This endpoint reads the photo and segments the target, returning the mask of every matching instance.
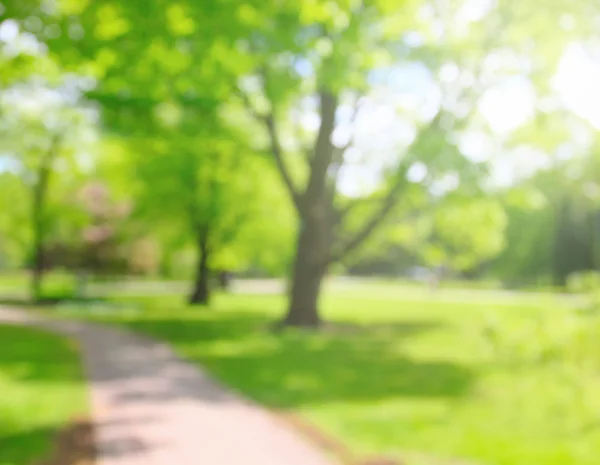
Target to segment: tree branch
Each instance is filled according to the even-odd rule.
[[[237,94],[240,98],[243,104],[246,109],[252,116],[256,120],[263,124],[265,123],[265,115],[260,114],[252,104],[248,96],[243,90],[237,89]]]
[[[381,203],[380,207],[371,217],[359,231],[343,245],[340,248],[337,252],[332,254],[329,259],[330,263],[338,261],[342,259],[348,254],[353,251],[374,232],[377,227],[386,217],[391,211],[396,204],[406,184],[406,173],[410,164],[406,161],[399,169],[394,183]]]
[[[359,95],[356,100],[354,107],[354,111],[350,119],[349,124],[351,128],[354,128],[357,118],[364,103],[364,95]],[[352,146],[354,142],[354,133],[351,133],[350,137],[347,143],[339,149],[342,151],[342,154]]]
[[[302,211],[302,199],[291,177],[284,160],[284,156],[279,137],[274,112],[272,109],[267,115],[262,115],[254,108],[246,94],[242,91],[238,89],[238,94],[242,100],[243,104],[254,118],[266,126],[269,136],[271,152],[275,160],[276,166],[297,210]]]
[[[308,165],[312,164],[312,158],[314,154],[313,149],[307,141],[304,133],[304,129],[302,124],[301,117],[293,119],[291,127],[295,141],[299,151]],[[302,112],[298,109],[297,111],[301,114]]]
[[[331,200],[333,206],[335,203],[335,194],[340,172],[345,162],[344,158],[345,152],[353,146],[354,142],[354,135],[352,132],[349,139],[342,147],[334,147],[331,163],[332,169],[330,186],[331,194]],[[350,119],[349,124],[352,128],[354,126],[358,115],[363,103],[361,101],[365,95],[359,95],[356,100],[354,107],[354,111]],[[346,214],[343,209],[338,209],[334,207],[338,222],[342,221]]]
[[[381,199],[367,198],[359,198],[357,199],[353,199],[342,208],[339,209],[340,221],[344,221],[351,212],[359,205],[363,204],[377,202]]]
[[[304,197],[310,205],[323,200],[323,195],[327,189],[327,179],[328,173],[334,154],[335,148],[331,141],[331,136],[334,130],[335,122],[335,114],[338,107],[338,96],[326,90],[322,90],[319,94],[320,96],[320,112],[321,122],[317,137],[313,149],[314,155],[310,165],[310,174],[308,183]]]
[[[354,142],[354,133],[351,133],[349,138],[347,142],[341,147],[334,147],[333,160],[332,158],[333,163],[338,164],[338,170],[336,171],[336,175],[344,161],[343,157],[346,151],[353,146]],[[359,96],[356,101],[353,113],[348,123],[351,128],[353,128],[356,122],[356,120],[362,106],[361,100],[364,96]]]
[[[302,211],[302,204],[301,197],[293,181],[285,164],[282,150],[278,135],[275,118],[272,112],[266,117],[265,121],[270,138],[271,146],[271,151],[275,159],[276,165],[279,172],[298,211]]]

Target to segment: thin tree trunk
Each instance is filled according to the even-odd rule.
[[[32,213],[33,233],[33,257],[31,281],[31,297],[35,303],[41,300],[44,271],[44,238],[45,234],[44,215],[44,204],[48,173],[46,169],[40,169],[39,178],[34,188],[33,197]]]
[[[230,272],[226,270],[221,270],[220,269],[218,279],[219,277],[219,283],[220,289],[224,291],[225,292],[229,292],[231,289],[231,284],[232,276],[231,272]]]
[[[198,254],[196,274],[194,284],[194,288],[189,300],[190,304],[195,305],[208,305],[210,301],[210,281],[209,254],[210,256],[207,237],[208,236],[207,231],[202,231],[199,233],[198,246]]]
[[[58,148],[59,138],[57,137],[51,143],[50,147],[43,157],[38,168],[37,177],[36,181],[33,187],[32,211],[33,241],[33,257],[31,281],[31,297],[35,303],[42,299],[42,291],[45,266],[44,254],[46,222],[45,213],[45,206],[51,169]]]
[[[42,290],[44,273],[43,264],[43,249],[39,248],[39,246],[35,246],[34,257],[31,279],[30,287],[31,299],[35,302],[40,302],[42,299]]]

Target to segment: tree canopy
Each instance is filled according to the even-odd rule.
[[[574,68],[595,70],[597,5],[585,0],[552,0],[543,15],[534,1],[308,0],[281,2],[273,0],[147,1],[12,0],[4,2],[0,26],[1,141],[0,187],[18,201],[5,203],[11,221],[1,220],[3,252],[19,243],[41,264],[48,239],[78,223],[66,193],[95,179],[132,205],[128,236],[151,241],[164,257],[162,268],[183,249],[196,251],[194,300],[207,301],[210,275],[219,270],[261,269],[290,276],[292,289],[284,324],[317,325],[320,321],[318,302],[322,281],[327,273],[400,248],[411,263],[448,266],[463,274],[482,267],[511,281],[533,276],[552,276],[561,284],[570,272],[597,266],[596,131],[600,118],[576,91]],[[24,202],[16,189],[31,190],[29,227],[25,227]],[[566,244],[578,244],[580,253],[561,258]]]

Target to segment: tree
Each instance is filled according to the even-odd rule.
[[[515,178],[515,184],[505,189],[504,195],[510,220],[508,231],[508,247],[493,266],[493,271],[512,284],[553,284],[563,287],[569,275],[575,272],[593,269],[598,266],[597,244],[598,228],[598,152],[595,133],[589,122],[575,115],[553,95],[554,108],[543,112],[517,131],[506,141],[507,149],[519,150],[525,166],[528,156],[541,165],[536,170],[520,170],[522,179]]]
[[[381,224],[407,192],[409,171],[421,167],[429,181],[453,171],[464,174],[469,164],[458,150],[455,135],[465,128],[490,77],[474,84],[473,79],[488,71],[481,64],[503,20],[502,15],[494,11],[485,21],[460,21],[460,4],[438,12],[432,4],[429,20],[417,19],[421,2],[320,2],[302,1],[273,11],[273,5],[245,4],[240,13],[252,29],[244,48],[258,65],[252,79],[241,80],[238,94],[251,115],[265,128],[275,163],[296,209],[300,221],[292,280],[290,303],[283,325],[318,326],[321,320],[318,309],[318,299],[323,278],[332,264],[342,260],[361,246]],[[380,186],[365,195],[370,198],[370,212],[364,222],[351,231],[346,228],[349,215],[364,198],[356,200],[340,197],[339,181],[351,156],[357,149],[357,126],[377,113],[364,107],[373,101],[382,80],[398,69],[397,61],[423,64],[429,77],[436,76],[444,67],[453,66],[459,78],[449,84],[439,81],[432,86],[431,92],[439,97],[438,101],[423,101],[420,109],[393,106],[394,94],[388,87],[380,106],[404,111],[400,122],[409,123],[416,134],[409,143],[396,141],[380,174]],[[292,150],[282,142],[299,108],[316,101],[315,119],[319,125],[311,141],[301,136]],[[297,168],[299,160],[290,168],[290,154],[304,157],[304,167]],[[423,43],[415,46],[401,36],[411,34]],[[442,41],[432,33],[437,26],[447,32]],[[339,134],[349,135],[343,142]]]
[[[222,207],[224,202],[234,201],[234,197],[227,197],[236,190],[227,186],[228,180],[221,166],[233,167],[233,159],[228,153],[227,142],[212,136],[209,129],[215,127],[215,116],[220,106],[228,100],[231,83],[235,81],[240,64],[228,51],[239,34],[233,20],[235,13],[222,1],[165,3],[161,1],[116,3],[107,0],[92,2],[62,2],[52,11],[37,11],[29,2],[22,8],[11,8],[12,13],[24,17],[34,13],[42,19],[46,30],[60,31],[56,34],[39,33],[38,37],[47,44],[53,57],[64,67],[86,77],[89,85],[87,96],[101,104],[103,121],[106,128],[130,140],[131,144],[149,151],[136,158],[140,171],[157,184],[151,188],[157,192],[168,192],[175,208],[157,210],[156,206],[164,206],[164,198],[150,194],[145,199],[153,204],[146,210],[159,211],[182,229],[176,235],[187,238],[191,228],[198,251],[197,278],[191,301],[201,303],[209,301],[208,273],[215,247],[232,242],[237,234],[236,217],[240,211],[225,219]],[[170,173],[176,177],[168,180],[163,173]],[[245,195],[247,187],[243,187],[238,195]],[[179,219],[165,212],[177,212]],[[152,30],[152,39],[148,40],[148,30]]]
[[[506,232],[506,247],[491,264],[489,271],[492,276],[501,280],[510,287],[546,285],[550,284],[553,267],[552,251],[554,238],[552,232],[555,228],[555,216],[552,208],[544,192],[538,188],[535,178],[523,183],[512,187],[505,193],[503,201],[508,219],[508,224]]]
[[[180,245],[193,242],[197,257],[193,289],[190,296],[190,304],[209,304],[211,294],[210,281],[211,273],[220,269],[234,269],[249,256],[256,255],[255,249],[267,244],[262,240],[257,241],[257,231],[265,232],[272,237],[277,220],[287,207],[278,200],[281,196],[270,172],[270,168],[260,156],[252,156],[252,150],[233,131],[210,124],[201,134],[185,137],[180,133],[163,132],[160,138],[137,140],[133,143],[133,166],[139,179],[139,215],[155,222],[157,232],[167,239],[169,235],[179,238]]]
[[[155,109],[176,116],[180,109],[213,110],[231,99],[232,87],[240,80],[237,94],[268,135],[270,150],[300,220],[290,305],[284,323],[307,326],[320,324],[317,302],[322,280],[330,265],[358,249],[404,195],[407,173],[417,160],[430,171],[457,170],[455,163],[462,163],[455,136],[467,128],[484,89],[515,72],[527,74],[529,80],[543,87],[566,39],[579,35],[554,26],[565,12],[576,14],[575,21],[587,22],[579,3],[554,0],[548,14],[538,15],[536,2],[488,2],[475,9],[469,1],[445,2],[370,0],[299,1],[282,4],[276,0],[183,2],[171,5],[156,1],[117,3],[107,1],[63,3],[64,16],[48,15],[50,29],[76,32],[45,38],[52,51],[79,70],[85,67],[98,82],[92,95],[106,107],[119,108],[119,122],[144,124]],[[357,127],[348,107],[373,97],[373,87],[402,67],[398,63],[416,63],[423,65],[437,83],[431,89],[432,98],[411,109],[401,108],[416,133],[413,143],[397,143],[390,162],[379,172],[380,185],[365,195],[375,199],[370,217],[350,234],[343,226],[352,202],[339,197],[339,185],[357,136],[336,137]],[[319,129],[310,135],[301,134],[292,148],[283,133],[292,131],[293,115],[316,102],[318,109],[312,113]],[[355,109],[356,119],[369,118],[367,111]],[[140,15],[142,5],[154,14]],[[147,40],[147,30],[153,30],[153,40]],[[301,155],[291,162],[289,154]],[[430,138],[431,131],[443,137]]]
[[[94,116],[85,108],[69,102],[64,93],[68,91],[63,87],[54,88],[32,82],[27,82],[20,84],[15,84],[4,94],[1,103],[3,118],[1,130],[3,134],[2,147],[5,157],[13,167],[12,171],[19,179],[30,200],[28,220],[31,232],[30,254],[32,265],[31,293],[34,300],[39,300],[42,295],[42,282],[45,269],[45,256],[49,232],[53,221],[53,216],[49,202],[53,178],[57,173],[61,174],[61,182],[65,183],[78,174],[89,159],[89,152],[79,157],[93,137],[90,127],[90,119]]]

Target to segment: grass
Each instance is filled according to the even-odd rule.
[[[30,298],[30,274],[26,272],[21,272],[17,273],[11,272],[0,272],[0,296],[2,300],[11,303],[27,303]],[[42,294],[45,299],[50,299],[73,298],[75,287],[75,281],[74,276],[66,272],[60,271],[47,272],[43,283]]]
[[[47,457],[51,450],[56,433],[75,416],[85,412],[86,398],[83,386],[81,369],[76,347],[67,340],[30,329],[0,325],[0,465],[27,465],[36,460]]]
[[[301,413],[329,433],[344,440],[360,456],[380,455],[404,458],[407,465],[431,465],[465,463],[496,465],[597,465],[600,446],[600,332],[600,319],[573,311],[568,300],[549,294],[527,294],[450,290],[432,294],[422,289],[389,284],[356,283],[331,285],[323,300],[324,314],[333,325],[321,334],[291,331],[275,335],[267,329],[285,305],[284,298],[274,295],[245,295],[219,296],[211,309],[184,307],[182,297],[154,296],[149,299],[130,299],[132,312],[96,314],[93,318],[118,324],[171,342],[179,353],[205,367],[221,381],[268,407]]]

